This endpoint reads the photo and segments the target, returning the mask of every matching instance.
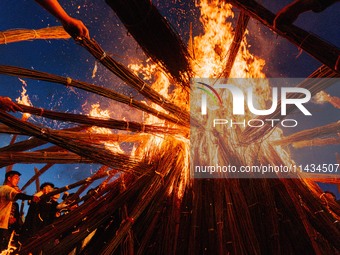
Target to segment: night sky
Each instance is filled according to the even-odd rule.
[[[102,66],[98,65],[97,77],[92,78],[92,72],[96,61],[87,51],[71,40],[40,40],[0,45],[0,64],[5,65],[10,65],[43,71],[104,86],[118,91],[127,95],[137,96],[137,92],[125,85]],[[91,37],[95,38],[103,48],[115,58],[125,64],[133,62],[142,63],[146,58],[133,39],[127,32],[114,13],[103,1],[71,1],[61,0],[61,4],[71,16],[81,19],[89,28]],[[251,19],[248,27],[250,31],[248,40],[251,46],[250,51],[254,54],[266,60],[265,72],[267,77],[300,78],[306,77],[318,68],[322,64],[305,53],[300,54],[299,49],[271,31],[258,22]],[[119,119],[131,117],[131,113],[119,104],[114,104],[108,100],[79,90],[71,90],[59,85],[24,79],[27,84],[28,93],[34,106],[59,111],[79,113],[88,113],[91,104],[99,102],[103,110],[108,107],[115,109],[111,117]],[[61,24],[32,0],[15,1],[11,0],[1,0],[0,5],[0,31],[20,28],[37,29]],[[315,34],[340,48],[340,35],[339,31],[340,23],[340,4],[338,3],[321,13],[317,14],[310,12],[301,15],[295,24],[300,27]],[[169,1],[157,0],[153,2],[179,32],[184,41],[188,39],[189,23],[193,21],[195,34],[199,33],[201,29],[198,20],[199,11],[194,9],[194,0],[186,1],[175,0]],[[98,169],[100,165],[88,165],[56,165],[46,174],[41,177],[41,182],[49,181],[60,187],[75,182],[88,176]],[[335,163],[335,152],[340,152],[340,146],[330,146],[292,151],[293,157],[300,162],[308,162],[311,158]],[[339,109],[335,109],[328,104],[320,105],[312,105],[313,119],[306,120],[302,128],[310,128],[339,120]],[[22,89],[22,84],[19,78],[0,75],[0,95],[9,97],[13,100],[20,96]],[[34,173],[34,167],[40,168],[44,165],[21,165],[17,164],[14,168],[23,174],[20,182],[22,186]],[[266,1],[260,1],[267,7],[275,13],[290,1]],[[67,128],[69,124],[44,120],[45,124],[53,128]],[[12,137],[0,133],[0,147],[8,144]],[[326,91],[334,96],[340,96],[339,88],[332,87]],[[34,193],[35,186],[31,185],[27,190],[28,195]],[[331,190],[339,196],[335,186],[328,186],[324,188]],[[38,118],[33,116],[32,122],[41,122]],[[0,176],[0,182],[4,177]]]

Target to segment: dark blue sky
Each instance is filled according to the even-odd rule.
[[[127,95],[136,95],[135,91],[124,85],[104,68],[99,65],[97,78],[91,78],[95,62],[94,58],[85,50],[71,40],[39,40],[5,45],[0,45],[0,63],[4,65],[11,65],[34,69],[86,81],[115,89]],[[68,1],[64,0],[60,2],[73,17],[81,19],[88,26],[91,36],[95,38],[107,52],[111,53],[115,58],[124,63],[142,61],[145,57],[131,37],[127,33],[111,9],[106,5],[104,0],[96,1]],[[266,60],[265,72],[268,77],[306,77],[322,64],[305,53],[299,54],[299,49],[282,38],[276,35],[256,21],[251,20],[248,27],[250,31],[249,39],[251,46],[250,51]],[[104,109],[110,104],[108,100],[77,90],[76,93],[58,85],[25,79],[28,85],[28,93],[34,106],[60,111],[77,112],[87,112],[89,105],[95,102],[100,102]],[[32,0],[15,1],[11,0],[1,0],[0,5],[0,31],[18,28],[37,29],[61,24]],[[340,4],[336,4],[318,15],[311,12],[301,15],[295,24],[317,35],[340,48],[340,35],[339,31],[340,23]],[[181,1],[165,1],[157,0],[153,2],[178,30],[185,41],[188,37],[188,30],[190,21],[197,25],[195,31],[199,31],[198,18],[198,10],[192,10],[195,0]],[[98,169],[98,165],[58,165],[51,170],[50,174],[42,176],[41,181],[53,181],[59,186],[71,183],[83,178]],[[325,157],[335,159],[335,151],[340,152],[339,146],[333,146],[329,148],[309,148],[293,152],[295,157],[301,161],[307,162],[312,158],[318,157],[321,162]],[[328,105],[313,106],[316,117],[311,121],[304,123],[306,128],[338,120],[339,111]],[[9,96],[13,100],[20,95],[22,84],[17,78],[0,75],[0,95]],[[33,167],[42,167],[42,165],[16,165],[15,168],[23,173],[21,184],[25,183],[34,173]],[[291,1],[272,1],[266,0],[261,2],[271,10],[276,12]],[[0,147],[8,144],[10,136],[0,134]],[[340,88],[331,88],[328,92],[335,96],[340,96]],[[33,186],[27,192],[34,193]],[[124,113],[119,113],[117,117],[122,118]],[[336,192],[335,187],[331,187],[332,191]],[[51,126],[56,124],[51,122]]]

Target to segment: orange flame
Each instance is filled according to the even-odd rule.
[[[22,89],[21,96],[16,99],[16,101],[17,103],[29,106],[33,106],[31,102],[27,93],[27,88],[26,90],[27,84],[23,79],[18,78],[21,83],[23,84]],[[25,121],[29,119],[31,115],[32,114],[26,113],[24,113],[22,117],[22,120]]]
[[[91,105],[92,108],[89,114],[89,116],[95,117],[106,118],[110,118],[109,110],[101,110],[100,107],[99,103]],[[114,142],[103,142],[104,146],[111,151],[117,153],[124,153],[119,144],[120,143]],[[101,134],[112,134],[112,130],[108,128],[96,127],[94,126],[87,130],[87,132]]]

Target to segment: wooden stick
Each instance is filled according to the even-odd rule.
[[[284,145],[289,144],[293,142],[303,141],[306,140],[310,140],[314,138],[318,138],[324,136],[332,134],[335,135],[340,132],[340,122],[337,122],[329,124],[323,126],[305,130],[296,133],[276,141],[272,143],[275,145]]]
[[[11,128],[6,125],[2,124],[0,124],[0,133],[11,134],[21,134],[20,132]]]
[[[328,138],[322,139],[316,138],[312,140],[305,140],[298,142],[293,142],[292,145],[295,148],[299,148],[317,146],[323,146],[335,144],[340,144],[340,138],[332,137],[333,138]]]
[[[38,178],[55,164],[53,164],[48,163],[50,164],[47,164],[38,171],[39,172],[34,175],[34,176],[30,178],[30,180],[25,183],[21,190],[23,191]]]
[[[77,154],[85,158],[108,166],[112,168],[117,168],[122,170],[120,171],[126,171],[134,173],[134,169],[138,166],[140,168],[146,167],[146,162],[139,162],[141,159],[129,157],[128,155],[120,153],[115,153],[106,149],[102,147],[98,148],[99,147],[92,146],[86,143],[75,142],[69,139],[64,138],[55,134],[53,134],[53,130],[46,128],[42,128],[35,125],[31,123],[21,121],[12,116],[6,112],[0,111],[0,121],[13,128],[17,129],[30,135],[36,136],[41,139],[52,143]]]
[[[250,18],[248,15],[246,15],[244,11],[241,11],[240,15],[239,15],[236,27],[236,31],[231,45],[229,50],[229,54],[227,62],[224,70],[222,76],[228,78],[230,75],[233,66],[243,38],[248,22]]]
[[[30,164],[35,163],[44,163],[63,164],[86,163],[93,163],[93,160],[86,159],[77,155],[73,153],[67,152],[14,152],[2,152],[0,155],[0,161],[4,164],[11,165],[9,164],[22,163]]]
[[[152,125],[146,125],[142,123],[132,122],[119,120],[108,118],[93,117],[85,115],[80,114],[76,114],[57,112],[39,108],[18,104],[23,110],[25,112],[44,117],[56,120],[71,122],[76,123],[87,125],[91,125],[95,126],[121,130],[137,132],[154,133],[179,134],[185,134],[189,131],[187,129],[167,128],[167,127]]]
[[[142,94],[173,114],[174,114],[178,117],[171,116],[171,115],[155,109],[139,101],[106,88],[92,84],[87,83],[82,81],[74,80],[69,77],[64,77],[40,71],[11,66],[0,65],[0,74],[4,74],[13,76],[24,77],[31,79],[40,80],[67,86],[73,87],[97,94],[102,96],[130,106],[132,107],[151,114],[157,117],[171,122],[177,124],[185,126],[189,126],[189,113],[181,109],[153,90],[138,77],[133,74],[134,78],[143,83],[142,84],[140,90],[143,90]],[[150,99],[147,95],[152,94]],[[121,73],[123,71],[118,68]]]

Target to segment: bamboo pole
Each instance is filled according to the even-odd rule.
[[[243,38],[245,33],[248,22],[250,18],[248,15],[247,16],[243,10],[239,15],[235,31],[236,31],[231,45],[229,50],[229,54],[227,62],[224,70],[223,71],[222,76],[228,78],[230,75],[233,66]]]
[[[81,186],[79,188],[70,198],[71,201],[75,199],[77,198],[75,197],[80,197],[80,194],[90,185],[94,182],[96,177],[102,174],[106,171],[108,171],[108,167],[106,166],[101,166],[99,170],[95,172],[96,173],[92,175],[91,179],[92,180],[85,183]],[[110,177],[114,176],[113,175],[109,176]]]
[[[328,135],[335,135],[340,132],[340,123],[339,121],[334,123],[328,124],[323,126],[310,129],[301,131],[281,139],[273,142],[273,145],[284,145],[291,144],[292,142],[296,143],[297,142],[306,140],[310,140],[314,138],[322,137]]]
[[[23,41],[42,39],[48,40],[49,39],[68,39],[72,37],[66,32],[62,26],[56,26],[54,27],[49,27],[35,30],[33,29],[18,29],[8,30],[0,32],[0,44],[6,44]]]
[[[116,119],[95,117],[84,115],[78,114],[64,113],[52,111],[40,108],[37,108],[20,104],[17,105],[22,108],[24,112],[30,113],[35,115],[61,121],[77,123],[87,125],[91,125],[95,126],[108,128],[135,132],[156,133],[177,134],[181,134],[185,135],[188,131],[187,129],[171,128],[160,126],[152,125],[148,125],[141,123],[117,120]]]
[[[78,140],[82,140],[89,143],[95,143],[104,141],[113,142],[137,142],[142,140],[145,138],[150,137],[150,134],[139,133],[137,134],[109,134],[93,133],[89,132],[83,133],[71,131],[63,131],[55,130],[54,132],[64,137],[68,137],[71,139]]]
[[[35,180],[36,186],[36,192],[39,192],[40,190],[40,180],[38,176]],[[36,176],[39,172],[38,168],[34,167],[35,174]]]
[[[32,149],[38,147],[47,143],[46,141],[43,141],[35,137],[30,137],[28,140],[17,142],[13,144],[0,148],[0,152],[6,152],[24,151]],[[62,132],[70,135],[74,137],[78,137],[75,135],[82,134],[78,132],[88,127],[86,126],[81,126],[77,127],[61,130],[57,132]],[[87,136],[90,137],[90,134]]]
[[[0,148],[0,151],[1,153],[6,152],[12,152],[29,150],[42,145],[45,144],[46,144],[46,142],[34,137],[31,139],[14,143],[4,147]]]
[[[113,169],[111,170],[105,171],[102,173],[95,176],[90,177],[65,186],[57,189],[45,195],[43,195],[42,199],[46,197],[51,197],[57,194],[59,194],[66,191],[83,185],[89,182],[92,182],[99,179],[103,178],[107,176],[113,175],[117,173],[117,170]]]
[[[99,147],[92,146],[86,143],[75,142],[69,139],[64,138],[53,133],[51,129],[45,128],[41,128],[31,123],[21,121],[12,116],[6,112],[0,111],[0,120],[5,124],[13,128],[17,129],[30,135],[36,136],[41,139],[52,143],[77,154],[85,158],[108,166],[112,168],[117,168],[122,170],[120,171],[125,171],[135,173],[134,169],[137,167],[143,168],[146,163],[139,162],[140,159],[130,157],[127,155],[120,153],[114,153],[108,150],[103,147]]]
[[[295,148],[299,148],[317,146],[323,146],[336,144],[340,144],[340,140],[339,136],[338,138],[332,137],[334,138],[328,138],[322,139],[316,138],[312,140],[305,140],[297,142],[293,142],[292,145]]]
[[[10,164],[20,163],[31,164],[35,163],[39,164],[41,163],[60,164],[64,164],[87,163],[93,163],[93,160],[90,160],[69,152],[13,152],[15,153],[9,152],[2,152],[0,155],[0,160],[3,164],[12,165]]]
[[[48,163],[50,164],[47,164],[38,171],[38,173],[37,173],[33,176],[26,182],[22,188],[22,192],[23,191],[38,178],[55,164],[53,164]]]
[[[315,182],[319,182],[323,183],[334,184],[340,185],[340,178],[335,174],[328,174],[310,173],[303,172],[299,175],[303,178],[306,179],[310,179]]]
[[[109,70],[123,81],[128,85],[135,89],[141,94],[150,100],[176,116],[177,118],[189,120],[190,118],[189,113],[180,107],[174,104],[162,95],[156,91],[148,84],[140,78],[129,69],[122,64],[115,60],[105,52],[97,42],[93,39],[83,38],[80,42],[82,46],[86,49],[98,60]]]
[[[3,124],[0,124],[0,133],[9,134],[21,134],[19,131],[12,129],[9,127]]]
[[[118,93],[112,90],[99,86],[76,80],[69,77],[64,77],[40,71],[27,69],[19,67],[0,65],[0,74],[29,78],[30,79],[40,80],[62,85],[69,87],[73,87],[99,95],[116,101],[151,114],[161,119],[163,119],[183,126],[187,126],[189,122],[189,113],[181,109],[156,92],[148,85],[133,74],[131,73],[138,81],[142,83],[140,90],[142,94],[173,114],[177,116],[175,117],[161,111],[156,110],[146,104],[127,96]],[[124,74],[123,66],[117,70]]]
[[[336,64],[337,60],[340,55],[340,51],[337,47],[306,31],[294,25],[290,24],[287,25],[283,24],[280,28],[276,27],[273,27],[273,22],[276,14],[274,14],[255,1],[253,0],[226,0],[234,6],[244,11],[246,14],[262,23],[278,34],[285,38],[298,47],[302,49],[319,61],[327,66],[334,71],[340,74],[340,70],[336,70]]]

